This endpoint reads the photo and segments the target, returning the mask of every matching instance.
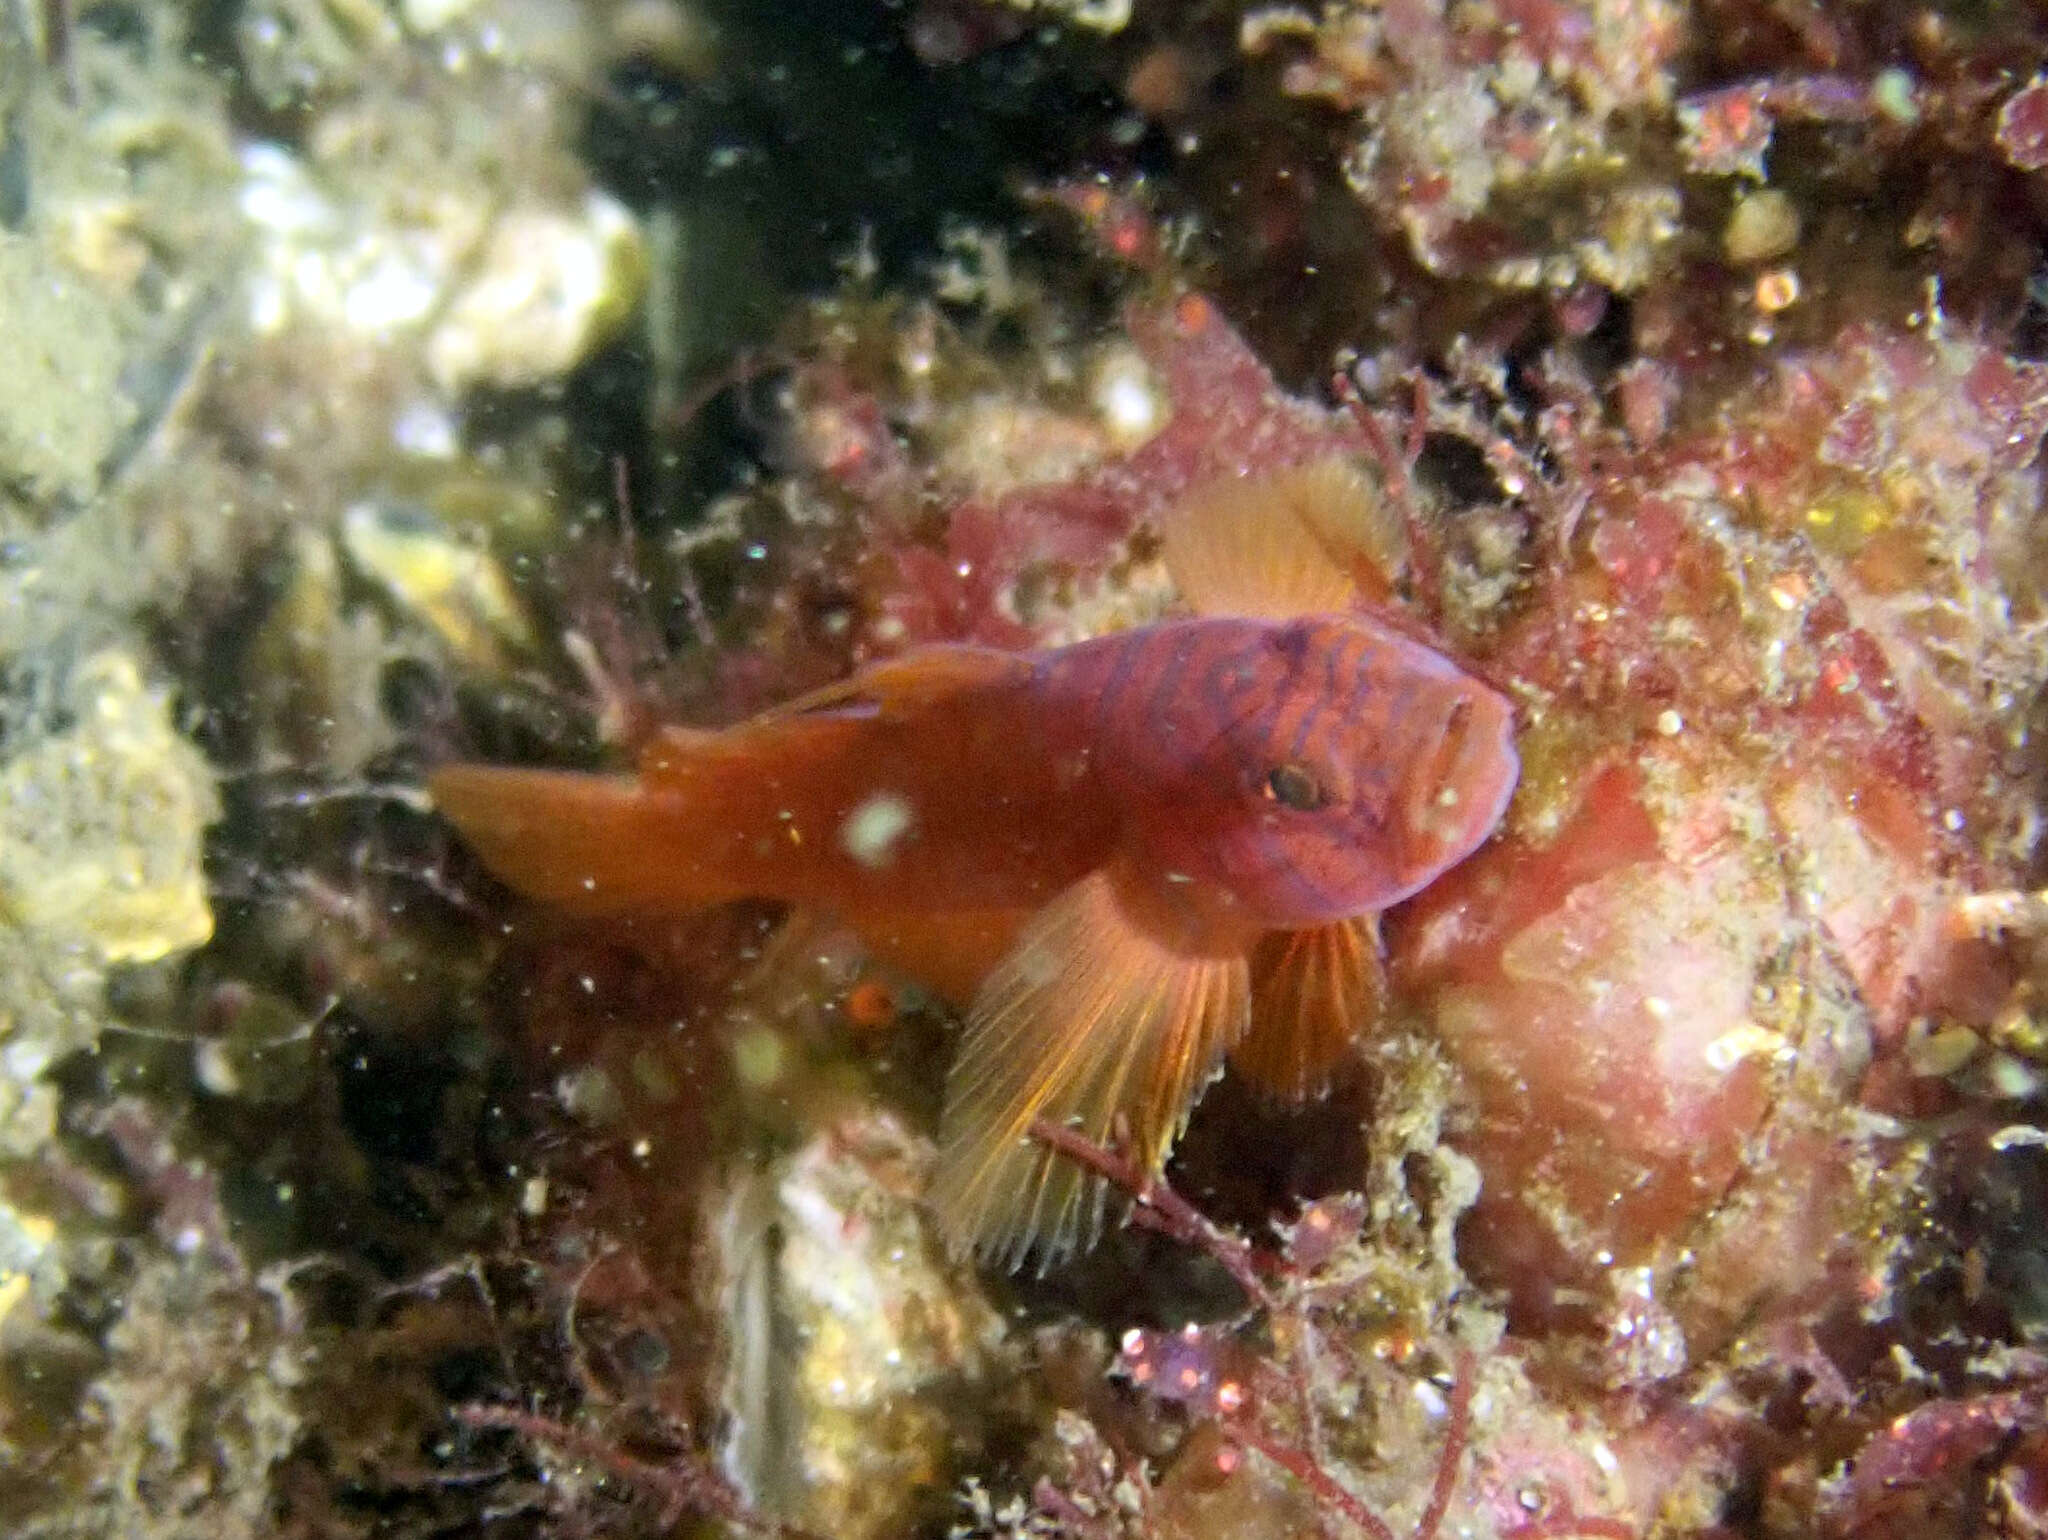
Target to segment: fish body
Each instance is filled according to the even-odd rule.
[[[1245,538],[1242,498],[1195,511],[1166,545],[1192,601],[1227,609],[1029,654],[970,647],[921,648],[724,731],[659,733],[628,776],[455,765],[434,775],[432,795],[492,869],[527,895],[600,913],[768,897],[832,910],[888,955],[969,1006],[967,1037],[950,1078],[933,1205],[954,1244],[1010,1263],[1053,1260],[1094,1236],[1106,1197],[1099,1184],[1026,1139],[1034,1120],[1071,1123],[1097,1142],[1119,1137],[1155,1169],[1226,1053],[1264,1088],[1295,1098],[1316,1093],[1379,999],[1376,916],[1470,853],[1498,823],[1518,775],[1508,700],[1437,653],[1369,614],[1341,612],[1341,521],[1326,487],[1293,483],[1253,490],[1273,528],[1252,527],[1250,556],[1270,559],[1263,590],[1214,541]]]
[[[1255,931],[1294,929],[1377,912],[1410,895],[1475,848],[1499,820],[1516,778],[1511,711],[1506,700],[1437,653],[1365,615],[1333,615],[1279,620],[1221,616],[1164,623],[1044,653],[1033,672],[1040,711],[1085,728],[1095,791],[1118,812],[1121,850],[1176,884],[1204,888]]]
[[[1101,861],[1110,836],[1106,812],[1087,792],[1089,760],[1074,724],[1041,707],[1029,657],[980,648],[948,647],[906,656],[723,731],[668,729],[652,737],[632,774],[604,776],[459,765],[439,771],[431,781],[435,797],[494,871],[529,896],[591,912],[694,907],[743,898],[765,898],[830,909],[853,920],[870,911],[1017,908],[1041,901]]]

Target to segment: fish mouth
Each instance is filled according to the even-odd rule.
[[[1519,759],[1513,743],[1513,719],[1507,702],[1493,692],[1473,690],[1449,702],[1437,728],[1432,749],[1420,756],[1404,797],[1404,822],[1415,867],[1427,872],[1424,882],[1470,855],[1501,821],[1519,778]]]

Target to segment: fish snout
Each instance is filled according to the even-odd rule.
[[[1513,740],[1513,718],[1510,704],[1496,692],[1475,684],[1449,698],[1420,744],[1402,794],[1402,823],[1410,868],[1424,881],[1463,860],[1485,840],[1502,818],[1519,776],[1519,762]]]

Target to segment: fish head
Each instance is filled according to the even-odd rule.
[[[1271,928],[1304,928],[1382,910],[1414,893],[1483,844],[1503,815],[1519,774],[1511,705],[1505,697],[1434,651],[1377,623],[1345,616],[1268,625],[1215,715],[1213,736],[1184,763],[1178,785],[1155,801],[1154,825],[1176,870],[1225,890],[1248,916]]]

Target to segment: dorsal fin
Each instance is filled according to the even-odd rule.
[[[1041,1269],[1094,1241],[1109,1194],[1100,1179],[1027,1137],[1034,1120],[1071,1127],[1099,1145],[1118,1140],[1139,1170],[1158,1172],[1192,1105],[1248,1022],[1248,970],[1243,954],[1194,955],[1166,944],[1141,921],[1113,866],[1078,881],[1038,912],[977,995],[948,1085],[933,1203],[951,1248],[1014,1268],[1035,1257]]]
[[[1028,677],[1033,666],[1026,655],[990,647],[964,644],[928,645],[870,665],[843,680],[819,688],[770,709],[754,721],[770,721],[831,713],[865,715],[909,713],[962,692]]]
[[[839,733],[857,731],[860,724],[882,718],[911,723],[920,712],[951,702],[966,692],[1027,679],[1034,667],[1026,655],[964,644],[918,648],[776,706],[731,727],[711,730],[672,726],[655,731],[641,750],[636,769],[649,788],[697,789],[706,768],[723,762],[787,763],[782,754],[811,744],[817,753]]]
[[[1164,561],[1188,605],[1200,614],[1276,619],[1343,612],[1362,602],[1382,602],[1405,561],[1405,539],[1398,520],[1362,468],[1349,459],[1334,456],[1254,478],[1224,477],[1195,488],[1161,522]]]
[[[1261,940],[1251,957],[1252,1026],[1230,1054],[1232,1068],[1268,1096],[1295,1102],[1309,1101],[1325,1093],[1349,1050],[1384,1008],[1386,983],[1376,914],[1305,930],[1272,933]]]

